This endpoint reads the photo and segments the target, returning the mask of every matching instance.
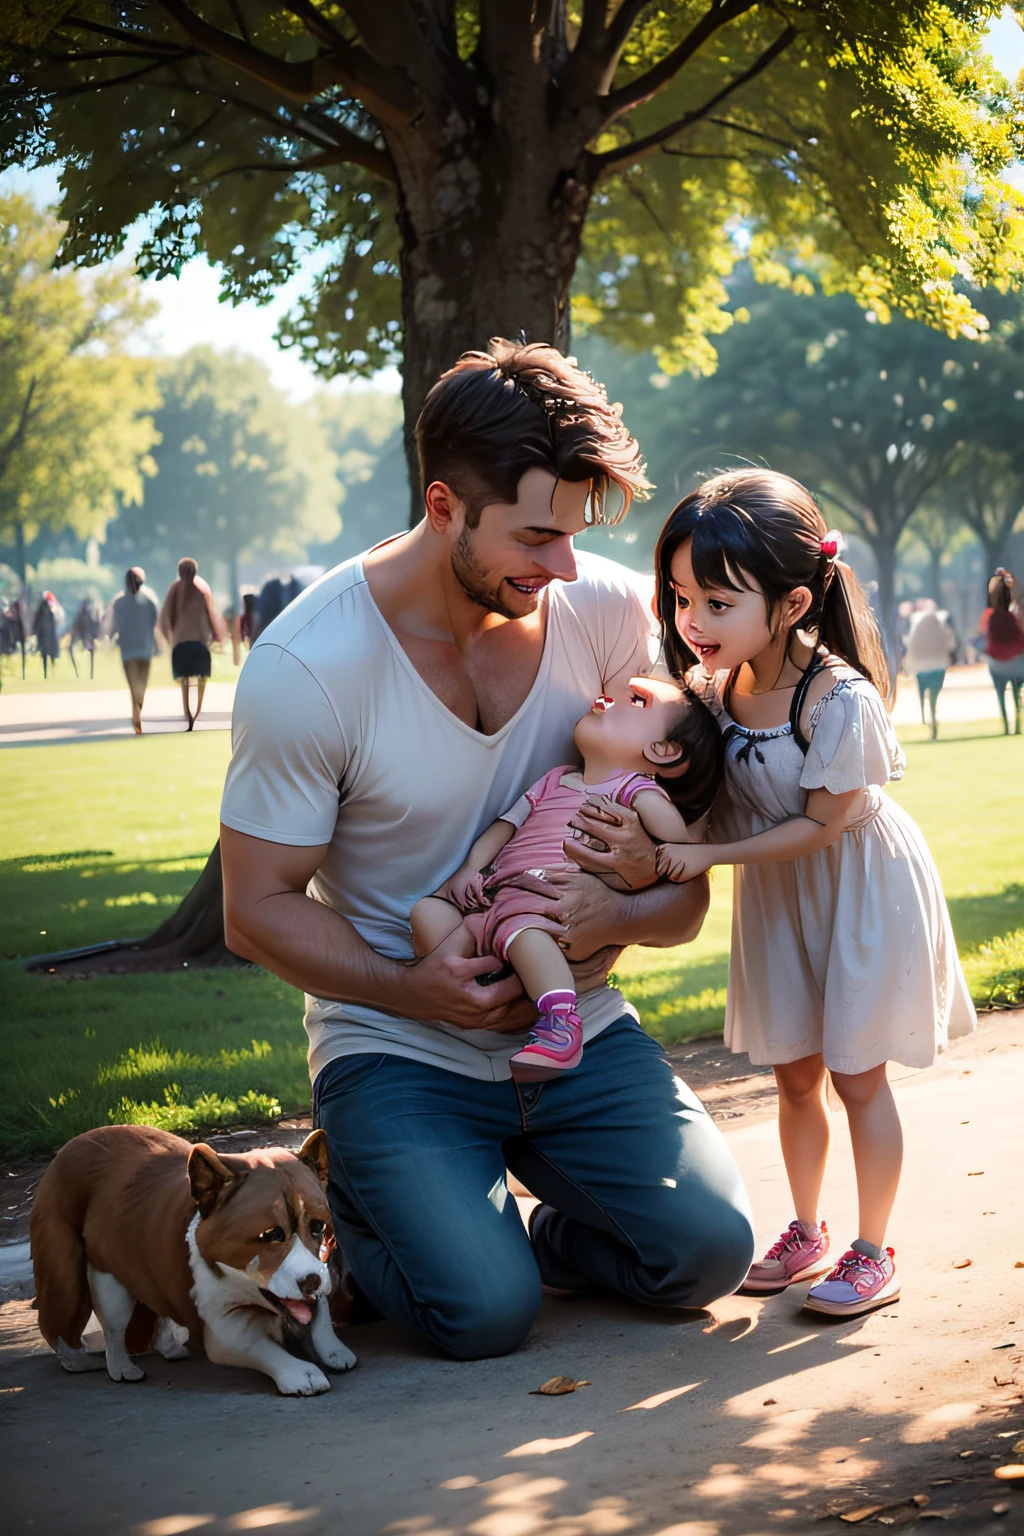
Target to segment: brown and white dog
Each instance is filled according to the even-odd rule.
[[[138,1381],[145,1373],[130,1357],[154,1349],[169,1360],[187,1356],[186,1339],[200,1343],[213,1362],[256,1369],[270,1376],[282,1394],[307,1396],[328,1391],[331,1383],[315,1361],[336,1372],[350,1369],[357,1361],[332,1330],[328,1298],[332,1284],[325,1257],[334,1237],[324,1190],[327,1182],[326,1137],[313,1131],[297,1154],[278,1149],[219,1156],[210,1148],[149,1127],[110,1126],[82,1134],[64,1145],[43,1176],[34,1199],[30,1233],[40,1331],[68,1371],[102,1366],[102,1357],[82,1347],[82,1334],[92,1309],[103,1328],[107,1373],[114,1381]]]

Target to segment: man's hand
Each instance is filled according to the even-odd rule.
[[[458,930],[428,955],[405,968],[405,977],[410,1003],[409,1017],[439,1020],[458,1027],[505,1033],[521,1032],[529,1029],[536,1019],[536,1007],[526,995],[516,974],[486,986],[480,985],[477,978],[499,969],[499,962],[492,956],[464,958],[460,952],[462,938]]]
[[[655,863],[656,846],[647,834],[636,812],[617,803],[607,796],[595,796],[585,802],[570,822],[574,837],[563,845],[566,856],[583,871],[596,875],[607,885],[619,890],[634,890],[649,886],[659,878]]]
[[[714,864],[715,847],[705,844],[665,844],[658,845],[656,852],[656,864],[659,875],[667,878],[674,883],[685,883],[706,872]]]
[[[481,872],[470,869],[459,869],[437,892],[438,897],[451,903],[464,913],[483,910],[491,905],[491,901],[484,888],[484,877]]]
[[[546,914],[563,923],[567,936],[561,945],[580,982],[585,979],[588,987],[599,985],[624,945],[621,935],[626,918],[627,897],[609,888],[602,879],[576,871],[551,870],[544,878],[558,896],[558,905]]]

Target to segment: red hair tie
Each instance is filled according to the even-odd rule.
[[[831,562],[835,560],[846,548],[846,542],[841,532],[835,528],[827,531],[820,543],[820,550],[822,555]]]

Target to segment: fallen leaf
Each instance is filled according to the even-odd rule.
[[[1000,1516],[1009,1513],[1011,1508],[1010,1504],[1006,1503],[1001,1503],[992,1507],[992,1513]]]
[[[967,1176],[969,1177],[984,1176],[984,1170],[978,1170],[976,1171],[970,1171]]]
[[[919,1508],[923,1508],[930,1504],[930,1497],[922,1492],[913,1496],[910,1502]]]
[[[964,1450],[959,1453],[959,1459],[967,1460],[976,1457],[978,1453],[974,1450],[968,1449],[969,1450]]]
[[[843,1523],[858,1524],[888,1508],[887,1504],[874,1504],[840,1514],[839,1518]]]
[[[964,1259],[953,1261],[952,1266],[955,1269],[964,1269],[971,1266],[974,1261],[970,1258],[964,1258]]]
[[[1015,1483],[1024,1481],[1024,1464],[1007,1464],[993,1469],[993,1474],[998,1480]]]
[[[563,1395],[574,1392],[580,1388],[591,1385],[590,1381],[582,1379],[579,1380],[559,1375],[549,1379],[537,1389],[533,1389],[529,1395]]]
[[[763,1401],[763,1406],[769,1406],[777,1404],[777,1399],[774,1398],[770,1398]]]
[[[1015,1261],[1014,1266],[1015,1269],[1024,1269],[1024,1261]]]
[[[1014,1454],[1024,1455],[1024,1439],[1021,1439],[1014,1444],[1011,1449]]]

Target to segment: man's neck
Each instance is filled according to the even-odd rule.
[[[363,563],[371,594],[393,631],[411,640],[453,644],[461,654],[473,648],[476,642],[511,624],[526,632],[544,624],[539,610],[523,619],[511,620],[492,612],[470,598],[453,573],[448,546],[432,534],[425,520],[407,533],[369,552]]]

